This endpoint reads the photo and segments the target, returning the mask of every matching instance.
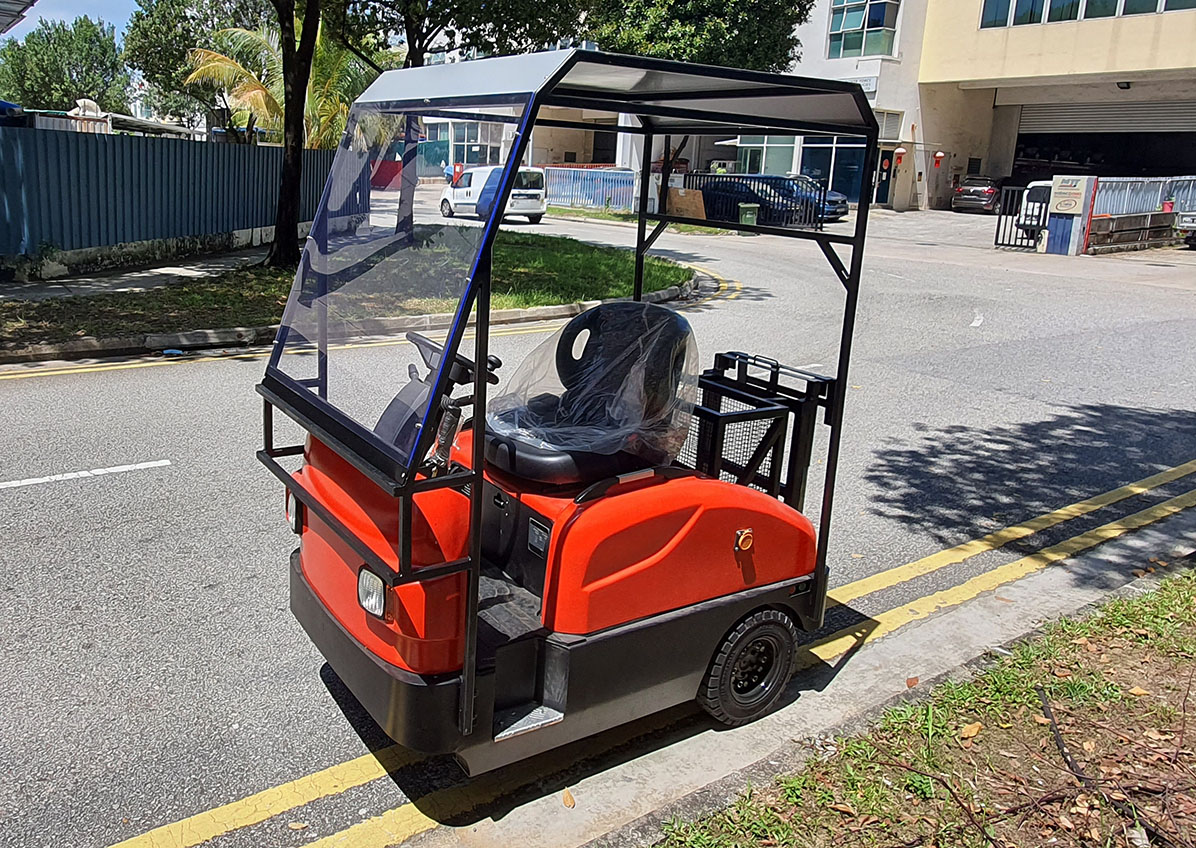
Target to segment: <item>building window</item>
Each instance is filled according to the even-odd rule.
[[[1196,9],[1196,0],[1162,0],[1160,10],[1160,0],[983,0],[980,29],[1051,22],[1095,19],[1172,11]],[[1010,21],[1011,2],[1013,7]]]
[[[1022,25],[1036,23],[1040,23],[1042,19],[1043,4],[1043,0],[1016,0],[1014,8],[1013,25]]]
[[[879,139],[883,141],[900,141],[900,135],[903,113],[895,111],[873,110],[879,127]]]
[[[795,138],[791,136],[741,136],[738,140],[737,172],[742,173],[786,174],[793,170]]]
[[[1049,0],[1047,20],[1051,22],[1078,19],[1080,6],[1080,0]]]
[[[863,137],[806,137],[803,141],[801,152],[800,173],[810,177],[831,190],[843,193],[850,202],[858,202],[861,187],[866,146]]]
[[[502,124],[496,123],[482,123],[471,121],[452,121],[451,125],[452,143],[452,161],[469,167],[498,164],[501,158]]]
[[[1010,0],[984,0],[982,11],[981,28],[1003,27],[1008,26],[1010,7]]]
[[[894,0],[865,0],[861,3],[854,0],[832,0],[832,5],[828,53],[830,58],[876,55],[893,55],[899,3]]]
[[[1114,16],[1117,12],[1118,0],[1087,0],[1085,7],[1084,14],[1084,19],[1102,18]]]

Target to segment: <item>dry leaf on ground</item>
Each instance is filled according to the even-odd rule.
[[[565,788],[562,792],[561,796],[563,805],[568,808],[574,808],[576,803],[573,795],[569,789]]]
[[[969,739],[978,735],[982,728],[982,724],[979,722],[974,722],[961,728],[960,733],[960,737],[964,739]]]

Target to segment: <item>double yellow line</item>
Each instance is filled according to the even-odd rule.
[[[1194,489],[981,574],[959,584],[873,616],[865,633],[858,626],[844,629],[806,646],[808,662],[833,661],[862,643],[871,641],[942,609],[952,607],[1046,567],[1196,505]],[[113,846],[117,848],[192,848],[223,834],[264,821],[307,804],[371,782],[419,761],[421,757],[395,745],[156,829]],[[831,593],[830,603],[841,604],[902,584],[1058,525],[1156,489],[1196,472],[1196,459],[1138,481],[1058,509],[935,554],[844,585]],[[305,848],[392,845],[439,826],[437,820],[469,810],[535,778],[522,764],[477,778],[468,784],[446,788],[372,818],[309,844]],[[642,722],[620,728],[628,741],[646,732]],[[619,742],[608,735],[593,744],[608,747]]]

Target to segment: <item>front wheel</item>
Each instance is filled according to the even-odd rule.
[[[739,726],[752,721],[767,713],[778,701],[794,670],[798,633],[790,617],[776,610],[764,609],[752,614],[737,625],[722,641],[699,690],[698,701],[712,717],[729,726]]]
[[[450,203],[447,199],[442,199],[440,206],[440,211],[443,217],[449,218],[453,217],[454,213]]]
[[[527,216],[530,223],[534,225],[540,223],[543,217],[543,214],[537,214],[533,215],[529,215]]]

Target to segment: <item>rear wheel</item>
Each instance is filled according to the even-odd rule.
[[[779,699],[793,672],[796,660],[797,631],[790,617],[776,610],[764,609],[754,613],[742,621],[725,637],[711,662],[710,668],[699,690],[698,701],[711,716],[730,727],[745,724],[767,713]]]
[[[440,210],[443,217],[452,218],[454,213],[450,203],[447,199],[442,199],[440,206]]]
[[[539,214],[529,215],[528,219],[531,224],[538,224],[541,222],[543,215]]]

